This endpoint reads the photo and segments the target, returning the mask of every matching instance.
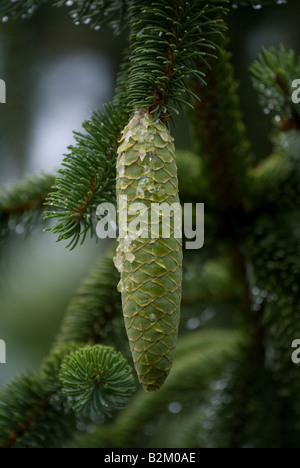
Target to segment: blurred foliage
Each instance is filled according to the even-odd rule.
[[[288,100],[287,87],[292,77],[297,77],[300,36],[298,22],[300,9],[299,0],[290,0],[287,5],[260,6],[266,2],[232,2],[236,5],[254,3],[255,8],[233,8],[228,15],[231,57],[224,48],[207,79],[209,88],[199,87],[193,90],[203,101],[196,106],[190,138],[186,116],[175,117],[172,126],[178,148],[178,165],[182,202],[206,202],[205,247],[198,253],[185,252],[182,316],[178,350],[174,369],[160,393],[149,395],[137,391],[128,407],[120,412],[112,411],[112,419],[106,420],[106,410],[91,421],[85,415],[76,420],[66,396],[74,387],[74,380],[64,394],[59,376],[65,356],[87,343],[113,346],[131,361],[121,316],[120,297],[116,290],[117,276],[109,257],[97,263],[89,277],[84,279],[96,256],[102,255],[108,244],[88,243],[71,254],[54,245],[50,234],[38,235],[45,225],[40,221],[42,204],[53,183],[53,176],[35,177],[0,191],[0,296],[0,338],[7,341],[8,364],[1,365],[0,384],[4,383],[15,373],[28,367],[36,371],[54,339],[64,310],[68,310],[56,342],[60,344],[43,363],[41,371],[16,378],[0,393],[0,446],[32,447],[61,446],[69,443],[77,429],[85,434],[77,435],[75,446],[88,447],[299,447],[299,434],[298,369],[291,361],[291,342],[299,336],[299,159],[300,141],[298,128],[287,128],[286,120],[294,120],[298,110]],[[34,91],[47,64],[74,51],[101,51],[110,61],[115,72],[126,41],[123,34],[117,39],[107,27],[98,32],[98,19],[73,28],[67,8],[55,9],[45,5],[28,21],[4,21],[0,26],[1,50],[0,76],[8,82],[8,104],[1,106],[0,163],[1,183],[8,182],[28,172],[37,115],[37,96]],[[103,22],[115,24],[119,32],[120,24],[113,9]],[[252,68],[256,91],[252,89],[249,66],[260,52],[261,45],[264,49]],[[103,106],[95,97],[95,108]],[[75,295],[75,290],[82,279],[82,285]],[[276,120],[269,119],[274,109]],[[235,75],[241,83],[238,88]]]

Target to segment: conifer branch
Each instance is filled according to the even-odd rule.
[[[197,72],[194,65],[195,59],[204,64],[211,51],[216,48],[209,38],[212,33],[220,32],[223,27],[222,21],[214,18],[224,10],[219,6],[215,6],[215,2],[209,6],[201,0],[195,0],[191,3],[181,0],[172,5],[166,0],[145,5],[139,0],[131,2],[129,10],[131,21],[130,51],[124,55],[124,63],[118,78],[116,98],[113,105],[106,108],[108,114],[94,113],[90,121],[84,123],[83,128],[88,132],[88,136],[76,134],[77,147],[71,147],[71,154],[65,158],[61,174],[56,183],[56,192],[52,193],[48,203],[52,210],[47,213],[47,218],[58,218],[57,223],[51,231],[58,235],[58,240],[70,240],[68,247],[74,248],[79,242],[83,243],[88,233],[94,234],[94,221],[96,217],[96,207],[104,201],[115,202],[115,171],[116,151],[121,131],[127,122],[129,113],[139,107],[148,107],[159,116],[173,114],[174,106],[182,104],[184,93],[190,94],[187,77],[195,76],[203,81],[204,71]],[[167,108],[167,102],[172,103]]]
[[[40,373],[35,375],[31,374],[23,375],[16,378],[0,391],[0,447],[5,448],[49,448],[60,447],[74,437],[76,422],[75,415],[68,407],[66,398],[61,394],[62,386],[58,378],[63,360],[72,352],[78,349],[78,344],[68,343],[57,348],[44,360]]]
[[[211,192],[215,193],[214,202],[214,208],[219,220],[218,235],[223,241],[226,236],[227,249],[233,264],[232,273],[239,295],[240,310],[244,311],[244,319],[254,341],[263,353],[263,330],[261,324],[251,312],[250,292],[247,271],[247,259],[244,254],[243,247],[243,231],[254,221],[256,214],[250,213],[247,201],[247,173],[251,165],[251,159],[250,146],[246,137],[246,132],[239,106],[239,101],[237,93],[237,84],[234,79],[232,66],[230,62],[230,55],[223,47],[220,51],[219,60],[208,76],[208,86],[204,88],[199,83],[195,82],[194,88],[202,100],[196,106],[194,114],[194,133],[199,153],[203,155],[206,173],[211,185]]]
[[[201,268],[201,273],[192,270],[192,266],[188,269],[189,279],[183,281],[183,306],[189,305],[189,304],[217,302],[219,301],[224,302],[234,301],[238,299],[238,295],[236,290],[233,286],[232,274],[225,261],[206,261]]]
[[[0,7],[0,16],[4,17],[7,21],[8,17],[13,18],[19,18],[26,19],[33,15],[40,7],[49,2],[49,0],[20,0],[16,1],[6,0],[2,0]]]
[[[278,51],[274,47],[268,50],[263,48],[261,54],[251,68],[254,86],[258,93],[259,97],[259,101],[265,113],[274,117],[274,122],[281,131],[300,130],[300,104],[293,103],[292,94],[296,90],[292,88],[293,81],[299,79],[300,73],[300,57],[297,58],[294,51],[287,51],[283,45]]]
[[[248,185],[249,189],[254,181],[253,189],[249,198],[255,199],[255,195],[261,195],[260,202],[270,203],[268,207],[269,212],[276,212],[280,211],[284,214],[286,209],[295,209],[299,204],[298,194],[299,190],[299,178],[298,157],[300,149],[300,104],[293,102],[292,95],[295,90],[292,86],[294,80],[300,76],[300,60],[293,51],[287,51],[282,45],[278,51],[273,48],[269,50],[263,48],[261,54],[251,68],[254,86],[258,93],[260,103],[265,113],[274,117],[275,130],[272,139],[274,146],[274,155],[260,164],[250,175],[252,179]]]
[[[77,294],[73,297],[67,310],[65,316],[61,329],[57,339],[58,343],[70,342],[74,341],[80,343],[96,344],[100,342],[103,344],[112,344],[118,348],[120,340],[119,331],[124,329],[118,326],[118,318],[122,317],[120,295],[116,288],[119,281],[119,275],[111,259],[100,259],[98,264],[89,277],[84,281]]]
[[[233,5],[238,6],[250,6],[255,9],[261,9],[262,7],[276,5],[284,5],[288,3],[288,0],[232,0]]]
[[[185,151],[176,151],[176,159],[178,170],[179,187],[180,199],[182,203],[190,203],[194,201],[207,200],[209,193],[209,185],[204,175],[203,161],[199,157],[197,154]]]
[[[250,260],[254,268],[254,276],[253,281],[257,293],[254,299],[254,306],[260,313],[264,312],[264,323],[270,324],[265,330],[270,330],[272,335],[277,336],[272,341],[272,346],[276,349],[287,346],[285,333],[288,329],[292,335],[298,336],[300,332],[299,326],[300,320],[299,316],[300,310],[299,298],[300,262],[299,258],[300,250],[299,214],[296,209],[292,214],[288,213],[283,214],[279,212],[276,216],[268,214],[260,216],[253,227],[253,234],[249,235],[246,244],[248,252],[251,252]],[[286,360],[282,360],[282,354],[278,353],[285,366],[290,366],[290,356],[286,355]],[[286,232],[289,232],[289,240],[286,239]],[[285,312],[284,316],[280,315],[280,310]]]
[[[0,448],[46,448],[61,447],[63,441],[67,442],[74,432],[74,417],[61,410],[52,398],[52,394],[48,392],[44,385],[43,379],[39,376],[31,375],[24,375],[15,379],[2,390],[0,394]]]
[[[27,178],[18,183],[14,183],[6,187],[0,189],[0,239],[3,238],[20,225],[23,232],[28,232],[41,219],[41,215],[44,209],[44,204],[55,179],[55,175],[41,175]]]
[[[70,14],[75,24],[85,24],[97,30],[103,25],[107,24],[113,27],[115,33],[120,33],[125,29],[128,24],[128,10],[130,2],[129,0],[87,0],[83,1],[79,0],[73,0],[72,5],[69,5],[67,0],[54,0],[54,5],[59,7],[65,5],[70,7]]]
[[[235,217],[240,220],[243,215],[243,198],[246,173],[251,161],[249,150],[250,146],[247,140],[245,128],[239,106],[239,99],[237,93],[237,84],[234,79],[233,70],[230,60],[230,54],[222,49],[219,53],[219,59],[214,65],[213,70],[207,75],[207,84],[205,88],[199,81],[195,81],[192,88],[201,100],[196,105],[195,111],[192,115],[194,126],[194,132],[198,153],[203,155],[207,174],[211,181],[215,197],[215,205],[224,210],[224,222],[222,228],[226,230],[228,226],[232,226]],[[202,68],[202,64],[198,63],[199,67]]]
[[[88,233],[94,234],[95,230],[96,209],[101,202],[115,202],[115,168],[119,135],[123,127],[123,122],[120,111],[112,106],[106,106],[106,114],[95,111],[90,120],[83,123],[83,127],[87,134],[75,133],[77,146],[70,148],[71,153],[64,159],[63,168],[58,171],[60,175],[56,180],[55,191],[51,194],[47,204],[52,210],[46,213],[46,219],[57,218],[57,223],[50,231],[58,235],[58,240],[70,240],[68,247],[75,248],[79,241],[83,243]]]
[[[52,349],[47,357],[42,362],[40,375],[44,382],[44,385],[50,395],[56,395],[57,398],[60,394],[60,399],[62,399],[60,393],[61,393],[62,385],[58,377],[60,373],[62,364],[67,357],[79,349],[84,345],[75,342],[68,342],[57,345]]]
[[[207,441],[207,439],[203,433],[203,428],[206,422],[205,413],[205,409],[207,408],[208,402],[204,397],[203,399],[203,403],[200,407],[195,410],[188,413],[181,422],[180,426],[181,430],[180,431],[176,430],[172,435],[172,440],[175,447],[198,448],[202,448],[210,446],[208,443],[202,443]]]
[[[84,416],[89,420],[95,420],[111,414],[116,408],[120,409],[126,405],[135,388],[131,369],[124,358],[112,348],[100,346],[83,348],[73,353],[78,346],[72,343],[55,350],[43,364],[41,373],[36,375],[24,375],[16,378],[0,392],[0,448],[59,448],[73,438],[76,432],[76,416],[80,419]],[[93,373],[89,376],[86,372],[88,368]],[[82,383],[86,386],[84,392],[82,388]],[[72,406],[70,395],[74,398]],[[77,385],[81,378],[81,385]]]
[[[173,370],[165,384],[159,392],[149,394],[141,392],[137,394],[134,400],[128,408],[123,411],[111,426],[105,426],[97,431],[95,435],[90,441],[94,441],[94,447],[98,447],[101,444],[103,432],[105,444],[110,444],[109,447],[129,446],[148,421],[152,420],[153,416],[153,407],[159,415],[170,401],[178,401],[178,398],[192,389],[197,389],[198,394],[200,389],[219,375],[223,367],[223,363],[229,360],[234,356],[236,347],[240,339],[239,335],[233,332],[215,332],[199,333],[190,334],[178,342],[177,358]]]
[[[222,448],[238,448],[247,446],[260,448],[267,447],[287,447],[291,442],[287,427],[287,421],[290,417],[288,406],[280,394],[280,390],[273,377],[272,372],[265,364],[264,360],[253,349],[251,345],[245,343],[240,348],[233,362],[225,369],[220,386],[223,390],[217,389],[211,399],[219,402],[218,406],[213,404],[210,410],[210,419],[217,422],[206,436],[210,439],[212,444]],[[251,424],[244,424],[245,419],[251,420]],[[208,418],[202,423],[209,424]]]
[[[8,0],[1,0],[0,15],[15,18],[20,18],[24,19],[28,18],[38,11],[41,7],[47,3],[57,7],[67,6],[70,10],[70,15],[75,24],[85,24],[97,30],[103,25],[111,25],[117,34],[123,31],[128,26],[129,20],[129,12],[130,0],[73,0],[71,5],[67,0],[20,0],[16,1]],[[248,6],[257,7],[279,4],[285,4],[288,0],[229,0],[234,6]],[[214,5],[223,5],[225,0],[213,0]],[[141,8],[149,3],[140,1]]]
[[[116,34],[122,32],[126,27],[128,23],[128,10],[129,0],[73,0],[71,3],[67,0],[19,0],[15,1],[9,0],[1,0],[0,13],[6,22],[10,18],[19,18],[26,19],[30,17],[40,9],[43,5],[48,4],[58,7],[66,6],[70,8],[70,15],[76,25],[80,24],[84,24],[96,30],[100,29],[102,25],[110,25]]]
[[[62,392],[68,399],[69,404],[75,412],[92,420],[99,415],[110,416],[112,411],[116,409],[122,409],[129,401],[130,397],[135,390],[133,374],[131,368],[121,354],[110,347],[106,347],[98,345],[93,347],[88,346],[73,353],[64,360],[59,377],[62,385]]]
[[[298,138],[293,138],[295,132],[281,133],[275,140],[275,153],[264,160],[248,173],[248,180],[247,185],[249,192],[249,200],[248,204],[252,206],[251,210],[255,212],[257,217],[265,213],[269,213],[269,215],[275,215],[279,213],[285,214],[287,212],[292,212],[300,208],[300,185],[298,167],[298,162],[294,156],[300,152],[300,146]]]
[[[136,0],[130,4],[131,27],[130,44],[130,58],[131,64],[128,88],[128,101],[132,109],[146,107],[159,118],[163,116],[167,117],[175,112],[178,113],[177,107],[188,103],[196,97],[189,87],[188,80],[192,75],[203,84],[205,83],[205,70],[199,70],[195,65],[196,60],[207,66],[207,58],[215,54],[216,46],[210,38],[212,34],[220,33],[224,28],[222,20],[218,19],[218,15],[225,11],[219,4],[226,5],[228,0],[214,1],[208,3],[201,0],[194,0],[190,2],[179,0],[172,2],[164,0],[147,3]]]
[[[62,366],[68,356],[75,352],[86,343],[105,342],[105,338],[109,335],[108,343],[115,341],[117,346],[120,339],[119,329],[124,330],[117,323],[117,311],[121,318],[119,294],[116,290],[117,275],[112,260],[105,259],[100,261],[97,270],[92,273],[91,278],[84,283],[77,297],[73,300],[55,347],[48,358],[42,364],[41,373],[35,376],[23,376],[11,382],[0,394],[0,446],[7,447],[61,447],[76,431],[76,419],[75,414],[81,408],[80,414],[76,416],[81,418],[83,412],[87,418],[97,419],[113,412],[115,408],[125,405],[133,391],[132,377],[129,379],[128,366],[125,360],[114,349],[101,346],[83,348],[80,352],[90,361],[100,363],[99,356],[103,354],[103,358],[106,363],[103,368],[112,384],[122,374],[124,378],[123,387],[123,398],[121,389],[116,391],[111,387],[105,388],[106,404],[103,399],[103,388],[96,386],[89,395],[80,391],[76,397],[76,405],[71,408],[68,396],[68,386],[71,382],[71,374],[66,374],[70,366],[64,364],[64,376],[61,380],[57,379],[61,372]],[[74,380],[82,378],[82,358],[79,365],[73,356],[74,364],[72,374]],[[11,408],[14,408],[14,419],[10,415]],[[51,421],[48,428],[45,421]],[[117,337],[114,341],[113,336]]]

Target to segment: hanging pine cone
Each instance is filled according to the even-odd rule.
[[[161,388],[171,369],[176,347],[180,314],[182,271],[182,240],[175,235],[175,228],[181,225],[181,212],[180,208],[172,212],[170,219],[170,238],[163,238],[161,234],[163,220],[161,216],[155,227],[160,234],[156,239],[151,237],[151,229],[141,223],[139,234],[130,227],[139,218],[137,213],[128,213],[128,233],[124,232],[122,226],[126,218],[126,212],[132,203],[143,203],[141,210],[151,221],[151,209],[155,203],[179,206],[177,171],[173,140],[165,125],[161,121],[156,121],[148,111],[141,109],[136,111],[133,118],[124,130],[118,151],[119,155],[117,165],[117,192],[120,235],[115,264],[121,274],[119,288],[122,294],[123,314],[135,366],[140,381],[146,391],[155,391]],[[127,196],[127,206],[124,206],[124,196]]]

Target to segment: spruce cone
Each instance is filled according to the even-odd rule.
[[[123,313],[131,350],[136,370],[140,381],[146,391],[155,391],[161,388],[171,369],[176,346],[180,313],[182,274],[182,239],[175,232],[176,227],[181,232],[181,211],[179,203],[177,171],[173,140],[165,125],[161,121],[156,121],[148,111],[141,109],[136,111],[133,118],[124,130],[118,151],[119,155],[117,165],[117,192],[120,235],[115,264],[121,274],[119,289],[122,294]],[[162,223],[168,219],[157,216],[159,212],[156,204],[166,203],[168,208],[175,203],[177,209],[173,211],[165,227],[170,228],[170,238],[162,238]],[[126,211],[133,203],[144,203],[144,208],[139,206],[140,212],[128,212],[128,233],[122,224],[126,221]],[[157,237],[152,239],[152,229],[156,229]],[[149,227],[141,221],[141,216],[149,222]],[[136,228],[141,228],[138,234]]]

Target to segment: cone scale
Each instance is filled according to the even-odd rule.
[[[120,232],[115,263],[121,275],[119,289],[122,295],[123,314],[133,360],[140,382],[146,391],[158,391],[165,381],[171,369],[175,353],[180,315],[182,275],[182,239],[175,235],[175,227],[181,224],[181,212],[179,203],[177,170],[173,140],[166,126],[160,121],[155,121],[152,115],[144,109],[138,109],[123,132],[118,151],[117,172],[117,190],[118,212]],[[157,205],[179,206],[179,210],[171,211],[169,226],[170,235],[167,239],[162,234],[162,217],[152,215]],[[149,221],[149,226],[138,222],[142,213]],[[157,235],[153,238],[153,225]]]

